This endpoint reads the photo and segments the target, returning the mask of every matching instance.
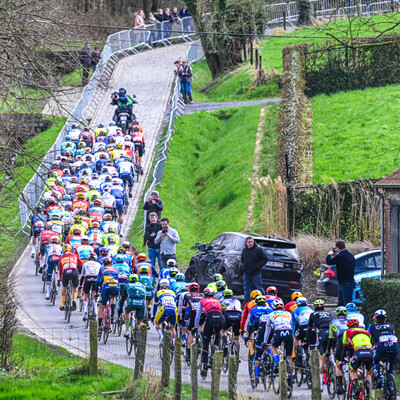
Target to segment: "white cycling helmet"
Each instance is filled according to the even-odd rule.
[[[160,288],[165,289],[169,289],[170,284],[168,279],[161,279],[159,283]]]
[[[168,259],[166,265],[171,268],[172,267],[176,267],[176,261],[173,259]]]

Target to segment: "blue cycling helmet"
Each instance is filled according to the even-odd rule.
[[[68,134],[65,138],[65,141],[69,142],[70,140],[71,142],[71,138]]]
[[[117,255],[115,259],[116,263],[123,263],[125,261],[125,257],[121,254],[119,255]]]
[[[128,100],[125,96],[121,96],[119,100],[119,102],[123,104],[127,104]]]
[[[304,297],[299,297],[298,299],[297,297],[296,303],[298,307],[303,306],[307,306],[307,299]]]
[[[176,274],[175,278],[177,282],[180,281],[180,282],[184,282],[185,280],[185,275],[183,273],[180,273]]]
[[[110,121],[109,126],[116,126],[116,123],[115,122],[111,122]]]
[[[348,303],[346,306],[347,311],[350,312],[357,312],[357,306],[353,303]]]
[[[103,128],[104,126],[104,124],[100,123],[98,126],[98,128]]]
[[[377,320],[381,322],[382,320],[382,322],[387,318],[387,314],[385,310],[381,309],[380,309],[376,311],[375,311],[373,319],[375,320],[373,321]]]
[[[121,96],[125,96],[126,94],[126,89],[124,88],[120,88],[119,91],[119,95]]]

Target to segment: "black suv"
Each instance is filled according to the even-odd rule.
[[[279,296],[288,299],[293,291],[301,290],[302,284],[302,272],[303,266],[296,246],[292,241],[281,238],[236,232],[224,232],[219,235],[209,243],[197,245],[199,250],[191,259],[189,266],[186,272],[186,281],[197,281],[202,289],[212,281],[213,274],[218,273],[222,274],[229,287],[233,290],[236,295],[243,295],[243,271],[241,267],[241,254],[245,244],[245,240],[247,236],[252,236],[257,244],[262,247],[268,257],[268,261],[262,269],[262,277],[264,289],[272,285],[277,287]]]

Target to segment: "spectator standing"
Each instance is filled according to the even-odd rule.
[[[250,300],[250,293],[252,289],[252,284],[254,284],[256,290],[260,290],[264,296],[265,292],[262,283],[262,275],[261,270],[263,266],[267,263],[268,259],[263,249],[254,241],[253,237],[249,236],[246,239],[244,248],[242,251],[241,261],[244,272],[243,280],[244,284],[244,303],[247,304]]]
[[[91,68],[95,71],[97,66],[99,63],[101,59],[100,49],[97,46],[91,54]]]
[[[164,33],[164,38],[168,38],[171,36],[171,32],[173,23],[173,18],[170,11],[170,8],[166,8],[164,14],[164,29],[163,27]]]
[[[155,48],[156,46],[157,48],[157,42],[156,44],[157,38],[157,34],[155,30],[156,28],[157,30],[157,24],[160,24],[160,22],[156,20],[153,13],[149,13],[149,16],[147,20],[147,24],[150,30],[150,34],[148,42],[149,44],[153,44]]]
[[[163,208],[163,203],[161,199],[159,197],[159,193],[156,189],[151,192],[151,197],[147,199],[143,206],[143,210],[147,210],[146,219],[146,225],[150,223],[150,214],[155,212],[159,221],[161,219],[161,215]]]
[[[154,268],[155,268],[156,260],[157,258],[159,269],[161,270],[160,244],[154,243],[157,233],[162,229],[161,225],[158,221],[157,214],[153,212],[149,214],[150,222],[145,228],[144,241],[143,245],[145,248],[146,244],[148,248],[148,255]]]
[[[326,264],[331,265],[336,265],[336,274],[338,282],[338,306],[345,306],[352,301],[353,292],[355,287],[354,273],[355,267],[355,256],[346,249],[345,241],[340,240],[335,243],[335,250],[329,252],[326,258]]]
[[[183,60],[182,64],[178,71],[178,75],[180,79],[181,88],[181,92],[183,96],[185,105],[186,104],[192,104],[193,100],[191,88],[192,80],[192,70],[190,66],[187,61],[188,60]]]
[[[164,16],[163,11],[162,9],[158,9],[154,16],[158,23],[157,22],[158,35],[157,40],[162,40],[163,38],[162,30],[163,26],[162,23],[164,20]]]
[[[174,7],[171,12],[171,17],[172,15],[173,22],[178,22],[178,24],[181,20],[181,19],[178,14],[178,10],[177,7]]]
[[[184,33],[186,32],[190,33],[191,31],[191,19],[187,18],[192,16],[188,9],[186,5],[184,5],[182,9],[179,12],[179,16],[182,20],[183,24],[183,29]]]
[[[144,10],[140,10],[136,13],[134,21],[135,35],[135,41],[137,46],[140,42],[141,36],[143,35],[143,31],[145,27],[145,15],[143,11]]]
[[[88,79],[91,66],[91,56],[90,47],[88,42],[85,42],[85,44],[80,53],[80,62],[82,66],[83,70],[82,75],[82,86],[86,86],[88,82]]]
[[[162,268],[165,268],[168,260],[172,259],[176,260],[176,244],[181,242],[177,231],[169,226],[169,218],[161,218],[161,224],[162,230],[158,232],[154,241],[155,244],[160,244],[161,264]]]

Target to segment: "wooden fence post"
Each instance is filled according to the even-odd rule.
[[[284,31],[286,31],[286,13],[287,12],[283,11],[283,23]]]
[[[213,362],[212,367],[212,372],[211,393],[211,400],[218,400],[219,396],[220,377],[222,368],[223,352],[218,350],[214,352]]]
[[[164,389],[169,389],[170,367],[171,348],[172,338],[171,332],[170,330],[166,330],[164,331],[163,340],[163,354],[162,365],[161,384],[161,388]]]
[[[312,400],[321,400],[321,387],[320,383],[319,362],[319,351],[315,349],[310,352],[310,365],[311,369],[312,393]]]
[[[182,390],[182,338],[180,337],[175,339],[175,362],[174,366],[175,372],[175,377],[174,396],[174,400],[181,400]]]
[[[192,343],[190,349],[190,360],[191,366],[190,364],[191,376],[191,400],[198,400],[198,375],[197,371],[198,351],[197,345],[196,343]]]
[[[258,52],[258,48],[256,48],[255,51],[255,68],[257,71],[258,67],[258,60],[259,56]]]
[[[371,390],[370,393],[370,400],[383,400],[383,390],[379,389],[375,389],[377,390]]]
[[[90,347],[89,370],[89,375],[93,376],[98,374],[98,334],[97,321],[95,318],[94,320],[90,320]]]
[[[138,341],[136,355],[134,375],[134,380],[136,380],[140,378],[143,372],[144,367],[146,350],[147,334],[147,327],[145,324],[141,324],[138,335]]]
[[[228,373],[228,399],[231,400],[237,400],[237,368],[238,368],[237,364],[237,360],[235,355],[231,355],[229,356]]]
[[[279,361],[279,386],[280,400],[288,400],[288,381],[287,368],[286,361],[287,360],[283,359]]]

